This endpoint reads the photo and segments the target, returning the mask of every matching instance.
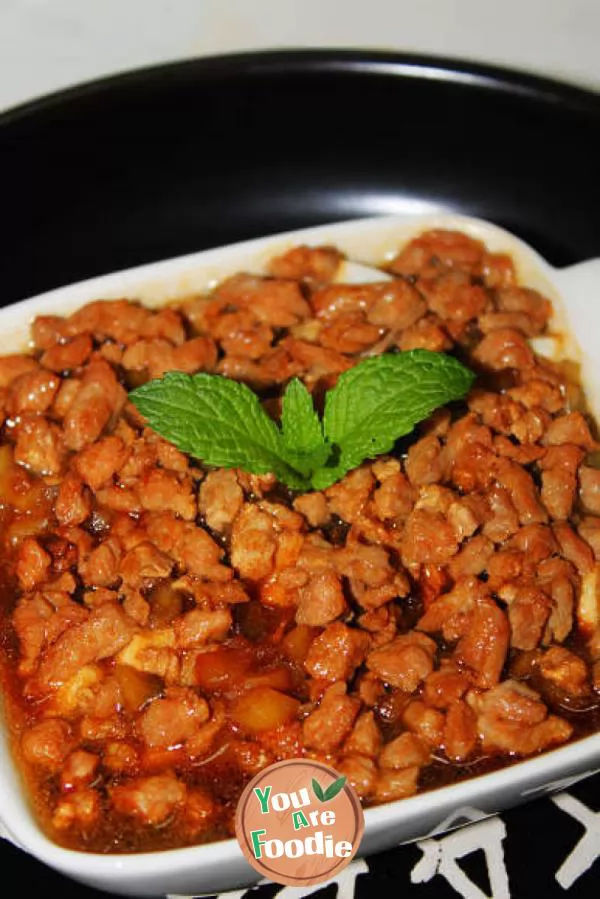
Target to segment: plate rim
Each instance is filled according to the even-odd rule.
[[[179,59],[130,69],[88,80],[44,94],[0,112],[0,129],[15,125],[41,114],[97,96],[104,96],[160,79],[174,79],[189,72],[205,80],[244,75],[304,73],[308,75],[322,73],[361,74],[366,77],[379,76],[443,82],[498,92],[547,104],[566,106],[572,111],[597,119],[600,127],[600,90],[574,84],[543,74],[532,73],[517,68],[440,55],[371,49],[306,48],[288,48],[247,51]]]

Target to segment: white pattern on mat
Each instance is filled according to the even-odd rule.
[[[600,814],[593,811],[579,800],[567,793],[552,797],[552,801],[562,810],[578,821],[585,828],[585,832],[556,873],[556,880],[563,889],[568,890],[582,874],[589,870],[596,859],[600,857]]]
[[[453,832],[444,837],[422,841],[416,844],[424,854],[411,871],[411,882],[416,883],[427,883],[437,875],[443,876],[458,894],[464,899],[510,899],[509,881],[504,859],[503,841],[506,836],[506,826],[500,817],[493,817]],[[457,863],[458,860],[478,850],[483,850],[485,857],[491,892],[488,896],[465,873]]]

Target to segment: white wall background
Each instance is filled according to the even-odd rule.
[[[600,89],[600,0],[0,0],[0,109],[50,91],[116,71],[179,58],[249,49],[301,46],[370,47],[427,52],[493,62],[548,74]]]

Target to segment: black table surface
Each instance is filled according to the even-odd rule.
[[[482,216],[510,229],[530,242],[553,263],[561,266],[600,254],[600,98],[595,94],[536,77],[475,65],[430,58],[359,51],[290,51],[205,59],[137,71],[54,95],[0,115],[0,196],[2,200],[1,302],[5,304],[89,276],[251,237],[318,223],[392,212],[449,210]],[[458,831],[353,862],[336,883],[313,889],[313,894],[344,899],[381,895],[472,899],[522,897],[597,897],[600,878],[600,775],[566,790]],[[1,841],[0,862],[6,880],[24,896],[59,895],[87,899],[104,895],[68,881]],[[253,889],[256,899],[291,895],[273,884]]]

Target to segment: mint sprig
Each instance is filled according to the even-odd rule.
[[[341,375],[335,387],[327,393],[322,423],[315,411],[311,395],[301,381],[294,379],[283,392],[281,428],[265,412],[258,397],[246,385],[220,376],[171,372],[132,391],[128,396],[150,427],[181,450],[212,466],[241,469],[256,474],[271,473],[294,490],[325,489],[365,460],[389,451],[397,439],[411,432],[417,423],[446,403],[465,396],[475,376],[453,357],[424,350],[413,350],[408,352],[384,355],[366,360]]]
[[[305,485],[304,476],[286,461],[281,432],[273,420],[265,413],[256,394],[241,382],[203,373],[189,375],[179,372],[167,372],[163,378],[150,381],[130,393],[129,398],[147,421],[151,428],[179,449],[213,466],[242,469],[257,474],[274,473],[278,479],[295,489],[303,489]]]
[[[322,424],[314,407],[311,394],[299,379],[295,378],[287,386],[282,399],[281,428],[282,443],[289,459],[293,461],[296,468],[305,476],[310,476],[312,472],[319,470],[327,462],[332,449],[324,437]]]
[[[330,444],[339,448],[339,457],[335,462],[331,456],[327,465],[314,474],[313,485],[316,489],[324,489],[337,481],[348,471],[360,465],[362,461],[390,451],[396,440],[410,433],[418,423],[447,402],[461,398],[467,393],[475,376],[453,357],[439,353],[418,349],[412,351],[369,358],[341,375],[334,389],[326,394],[323,428]]]

